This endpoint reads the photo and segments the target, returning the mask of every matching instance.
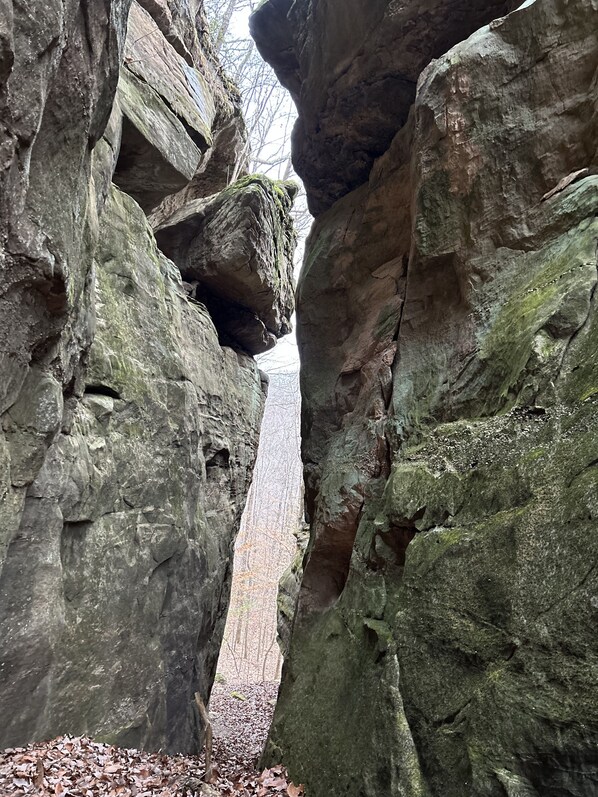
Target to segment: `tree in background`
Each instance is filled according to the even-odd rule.
[[[300,527],[302,511],[302,487],[300,451],[300,402],[297,357],[279,357],[275,351],[259,357],[260,367],[270,374],[270,383],[253,481],[235,549],[235,563],[230,607],[218,669],[225,678],[245,682],[279,679],[282,660],[276,640],[276,616],[278,581],[297,551],[295,533]],[[296,179],[291,163],[290,140],[296,113],[291,97],[279,84],[273,71],[261,58],[248,32],[247,19],[260,0],[204,0],[214,44],[227,73],[240,89],[248,133],[247,151],[241,160],[251,173],[261,173],[278,180]],[[297,263],[302,255],[302,242],[311,223],[303,190],[295,201],[294,217],[299,239]],[[231,183],[238,177],[238,173],[231,176]]]
[[[235,549],[235,563],[230,607],[218,671],[227,678],[244,682],[272,681],[279,679],[282,660],[276,640],[278,581],[296,553],[296,533],[299,528],[302,511],[302,491],[301,484],[299,373],[272,373],[253,480]]]
[[[239,88],[248,132],[246,156],[239,159],[240,164],[246,163],[249,173],[261,173],[278,180],[295,179],[300,184],[293,169],[291,157],[291,131],[297,116],[294,104],[289,94],[279,83],[271,67],[263,61],[249,35],[247,22],[250,14],[259,4],[259,0],[204,0],[215,48],[226,72]],[[304,193],[302,189],[295,202],[294,217],[299,239],[306,236],[312,220],[307,207]],[[231,176],[231,183],[238,177],[238,173]]]

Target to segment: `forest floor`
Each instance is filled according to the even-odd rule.
[[[160,753],[152,754],[97,743],[86,737],[62,736],[47,742],[0,751],[0,797],[167,797],[301,797],[304,789],[289,782],[282,766],[259,772],[258,764],[273,714],[277,691],[277,683],[241,684],[229,682],[214,685],[210,706],[210,715],[213,728],[213,776],[210,785],[203,785],[204,765],[203,756],[168,756]]]

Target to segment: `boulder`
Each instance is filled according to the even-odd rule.
[[[192,288],[194,297],[207,305],[220,331],[250,353],[257,354],[272,348],[278,338],[290,332],[293,307],[293,260],[295,237],[289,212],[296,192],[295,184],[275,182],[258,175],[244,178],[213,197],[190,202],[156,228],[156,237],[161,250],[177,264],[183,277]]]

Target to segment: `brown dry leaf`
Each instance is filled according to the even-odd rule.
[[[0,751],[0,795],[14,797],[134,797],[200,797],[204,767],[203,758],[192,756],[168,756],[118,748],[95,742],[85,737],[62,736],[46,742]],[[234,684],[248,700],[242,701],[230,696],[232,684],[213,692],[211,710],[215,719],[214,756],[214,793],[226,797],[304,797],[303,789],[289,784],[286,770],[281,766],[275,766],[260,773],[256,770],[256,763],[263,747],[272,715],[272,701],[276,693],[277,684]],[[36,790],[34,782],[43,768],[42,789]],[[197,789],[191,786],[192,781],[198,784]]]
[[[272,776],[272,771],[269,769],[264,769],[260,775],[257,782],[261,784],[266,780]]]
[[[263,780],[263,785],[266,787],[275,789],[279,787],[286,788],[287,784],[286,778],[278,777],[268,777]]]

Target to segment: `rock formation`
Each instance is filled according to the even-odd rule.
[[[266,759],[284,762],[309,796],[410,797],[580,797],[598,792],[598,645],[594,631],[598,604],[597,265],[598,220],[598,7],[595,0],[529,0],[516,8],[509,2],[354,0],[265,0],[252,18],[253,36],[299,104],[293,154],[317,218],[308,243],[298,294],[298,336],[302,360],[303,446],[307,505],[311,534],[290,647]]]
[[[309,539],[309,524],[303,522],[294,533],[296,542],[294,554],[290,563],[279,579],[277,597],[277,641],[283,657],[287,656],[289,649],[293,622],[303,574],[303,562]]]
[[[233,544],[251,476],[266,383],[251,356],[287,332],[292,311],[292,187],[255,177],[229,185],[245,136],[238,98],[211,55],[201,3],[170,0],[49,0],[36,6],[0,1],[0,235],[0,353],[2,433],[0,447],[0,747],[71,732],[131,746],[178,751],[197,750],[200,726],[192,695],[198,689],[207,701],[215,669],[229,593]],[[160,226],[164,249],[157,244],[152,226]]]

